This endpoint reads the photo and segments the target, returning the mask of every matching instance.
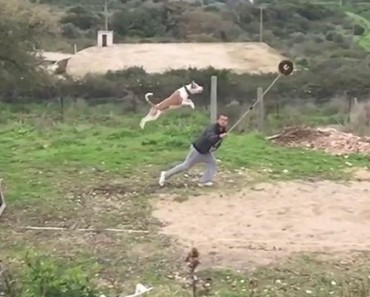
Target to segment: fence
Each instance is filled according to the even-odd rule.
[[[210,121],[215,122],[218,111],[227,115],[231,124],[235,123],[244,112],[248,110],[255,100],[259,97],[259,102],[251,112],[236,127],[236,132],[251,131],[257,131],[268,134],[278,131],[287,126],[302,125],[316,126],[339,125],[351,128],[353,132],[367,133],[370,129],[370,102],[350,98],[346,94],[320,102],[316,100],[304,100],[300,98],[282,97],[281,92],[277,92],[278,86],[272,88],[270,92],[263,96],[263,89],[257,87],[253,92],[249,92],[245,96],[241,93],[239,98],[218,98],[223,90],[218,89],[217,83],[221,79],[214,76],[210,78],[209,90],[205,91],[200,102],[194,96],[195,110],[185,107],[175,111],[170,111],[168,116],[160,117],[167,123],[172,118],[180,118],[184,113],[199,118],[208,116]],[[96,124],[110,121],[117,122],[123,119],[132,119],[133,127],[137,127],[137,122],[147,113],[149,107],[144,99],[134,94],[130,94],[125,97],[117,98],[101,98],[97,99],[91,98],[82,99],[74,98],[60,98],[43,103],[43,106],[31,104],[20,105],[14,104],[3,106],[0,112],[0,122],[4,123],[12,118],[12,114],[6,114],[8,110],[19,112],[18,117],[20,121],[30,119],[31,115],[38,116],[38,122],[68,121],[93,120]]]
[[[283,102],[272,100],[274,102],[269,102],[269,95],[264,96],[262,87],[258,87],[256,91],[256,96],[253,101],[258,100],[258,104],[239,125],[236,130],[242,131],[249,130],[256,130],[262,133],[268,133],[286,126],[297,125],[324,126],[328,125],[335,126],[344,126],[361,134],[366,134],[370,133],[370,101],[365,101],[359,102],[357,98],[352,98],[344,94],[340,97],[333,98],[324,103],[318,104],[311,100],[305,101],[288,99]],[[213,123],[216,118],[217,110],[227,114],[235,123],[252,104],[242,104],[235,102],[221,107],[217,105],[217,77],[213,75],[211,79],[210,106],[210,119]],[[266,100],[268,104],[265,104],[265,98]]]

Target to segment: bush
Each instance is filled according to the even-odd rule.
[[[9,93],[2,89],[3,100],[14,100],[14,102],[25,99],[38,101],[54,99],[59,97],[84,98],[89,102],[102,98],[121,98],[129,96],[135,96],[143,99],[146,92],[153,92],[156,98],[164,98],[181,86],[194,80],[205,87],[205,93],[193,96],[199,105],[209,105],[210,77],[215,74],[218,78],[218,100],[221,105],[235,100],[243,104],[252,102],[256,95],[257,86],[266,88],[276,76],[275,74],[237,74],[227,70],[217,70],[212,67],[200,70],[192,68],[179,70],[173,70],[160,74],[147,74],[143,68],[135,67],[115,72],[110,72],[105,75],[88,75],[81,80],[77,81],[68,80],[55,82],[51,80],[31,89],[19,89],[16,97],[11,97]],[[277,101],[283,98],[293,98],[298,99],[313,98],[320,102],[336,95],[342,95],[344,91],[353,96],[361,97],[370,95],[370,87],[367,82],[367,75],[370,71],[369,58],[364,57],[360,60],[350,57],[349,52],[337,50],[334,57],[322,62],[306,59],[300,59],[296,61],[296,68],[309,68],[309,70],[296,71],[293,75],[280,79],[276,85],[270,90],[271,101]],[[311,49],[315,49],[314,44]]]
[[[38,297],[42,296],[55,297],[96,297],[100,295],[97,289],[92,283],[87,275],[78,267],[70,268],[66,268],[61,264],[47,257],[43,257],[33,254],[28,254],[25,260],[26,267],[21,269],[21,272],[16,273],[7,271],[0,276],[0,294],[2,290],[7,297]]]
[[[147,38],[157,36],[161,36],[165,35],[166,30],[166,26],[163,22],[163,12],[161,7],[157,7],[153,8],[143,6],[136,9],[131,9],[129,10],[125,9],[118,11],[113,14],[111,24],[114,31],[123,36],[138,36],[143,38]]]
[[[96,14],[90,11],[86,8],[82,6],[78,5],[69,9],[64,17],[61,18],[60,23],[62,24],[66,24],[70,23],[74,25],[76,27],[82,30],[87,30],[93,28],[95,28],[101,24],[102,20],[101,15]]]
[[[77,27],[71,23],[66,23],[61,26],[62,36],[67,37],[65,38],[75,39],[79,37],[81,35]]]
[[[362,36],[365,32],[366,31],[364,27],[360,25],[356,24],[355,24],[353,28],[353,34],[356,36]]]

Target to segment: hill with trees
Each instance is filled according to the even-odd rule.
[[[365,97],[370,93],[367,78],[370,68],[366,45],[368,30],[366,21],[369,11],[369,5],[347,3],[342,6],[333,3],[325,4],[296,0],[272,1],[263,1],[263,11],[258,5],[243,1],[203,1],[204,4],[179,1],[155,1],[124,0],[108,2],[109,12],[108,25],[115,33],[115,43],[138,42],[204,42],[259,41],[261,11],[263,19],[263,41],[278,50],[282,55],[293,59],[299,71],[294,75],[277,86],[275,96],[301,98],[310,97],[321,102],[327,98],[346,92],[351,96]],[[140,96],[149,89],[159,85],[163,86],[158,92],[159,96],[169,91],[191,74],[207,86],[210,74],[220,74],[220,82],[229,92],[223,96],[226,102],[232,98],[245,98],[251,91],[255,92],[255,84],[264,85],[270,80],[270,76],[237,75],[227,71],[210,69],[206,71],[171,72],[163,75],[150,75],[140,70],[129,70],[103,76],[87,77],[76,86],[68,80],[61,83],[43,79],[41,83],[28,85],[22,91],[23,79],[14,92],[14,83],[4,84],[0,96],[7,100],[23,98],[45,99],[66,96],[90,98],[123,96],[122,86]],[[96,31],[104,27],[103,1],[91,0],[75,6],[75,2],[44,0],[37,4],[28,4],[30,12],[44,11],[36,26],[30,27],[31,33],[12,37],[25,41],[16,45],[16,41],[0,46],[0,52],[8,59],[19,50],[30,52],[35,48],[41,48],[47,50],[71,50],[73,44],[77,44],[79,49],[96,44]],[[21,77],[12,63],[4,62],[14,75],[6,74],[8,79]],[[19,12],[16,17],[5,16],[12,22],[20,22],[20,28],[26,25]],[[1,22],[5,33],[10,23]],[[40,24],[52,24],[40,30]],[[164,82],[167,76],[175,77],[168,82]],[[7,3],[14,3],[22,0],[12,0]]]
[[[260,7],[245,1],[231,1],[215,2],[208,1],[206,5],[182,2],[158,1],[146,1],[128,0],[119,2],[109,2],[109,28],[115,31],[115,42],[141,42],[145,41],[156,42],[162,41],[166,42],[187,41],[197,42],[230,41],[259,41],[260,21]],[[352,57],[360,54],[357,44],[353,44],[354,38],[368,33],[365,24],[354,24],[354,20],[346,14],[345,8],[325,6],[304,1],[290,1],[272,1],[264,6],[262,13],[263,21],[263,41],[280,50],[283,54],[294,58],[315,57],[321,56],[326,58],[339,53],[345,57]],[[87,1],[85,5],[67,6],[59,21],[63,36],[68,43],[78,43],[80,48],[90,44],[95,44],[96,30],[104,27],[103,1],[98,11],[97,1]],[[365,15],[367,10],[361,11],[357,9],[358,13]]]

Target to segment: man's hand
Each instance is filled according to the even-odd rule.
[[[222,139],[226,137],[227,135],[227,133],[223,133],[218,136]]]

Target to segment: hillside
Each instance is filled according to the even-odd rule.
[[[128,71],[126,76],[122,73],[113,78],[101,77],[94,81],[86,81],[86,86],[57,87],[51,83],[51,90],[47,91],[49,81],[42,76],[35,82],[36,75],[29,75],[27,81],[14,66],[14,60],[23,61],[21,50],[33,51],[33,45],[46,51],[55,51],[71,54],[76,43],[78,54],[70,60],[69,73],[79,77],[89,72],[90,67],[96,69],[98,74],[111,70],[120,70],[132,66],[142,66],[150,73],[135,72],[135,76],[140,75],[147,83],[148,88],[152,88],[150,72],[189,66],[204,68],[211,66],[215,67],[200,73],[197,79],[206,83],[219,67],[239,73],[245,71],[250,73],[275,71],[276,60],[283,56],[295,61],[296,68],[311,70],[307,72],[300,72],[279,84],[275,90],[284,98],[289,94],[300,97],[323,98],[345,93],[351,96],[366,96],[368,92],[366,77],[369,72],[369,58],[364,48],[367,39],[365,22],[353,15],[368,18],[368,9],[348,4],[341,6],[302,2],[293,0],[273,1],[263,9],[263,31],[260,37],[260,11],[259,6],[244,2],[232,1],[227,3],[204,1],[204,5],[182,2],[126,0],[109,3],[108,25],[114,32],[115,44],[126,44],[109,49],[100,49],[93,47],[96,43],[96,31],[104,27],[103,9],[94,9],[92,4],[100,2],[93,0],[77,5],[57,0],[52,3],[46,0],[40,5],[28,5],[26,14],[32,11],[36,17],[26,19],[21,15],[22,26],[10,25],[19,29],[15,38],[0,48],[0,58],[10,61],[5,72],[0,72],[2,86],[1,97],[17,100],[23,96],[38,98],[54,98],[60,91],[67,96],[112,97],[125,95],[120,87],[125,81],[136,94],[141,94],[143,88],[136,85]],[[224,98],[244,98],[246,93],[254,89],[259,79],[266,83],[270,76],[252,77],[241,77],[224,75],[225,85],[231,86],[240,84],[240,90]],[[239,43],[257,44],[261,37],[264,44],[273,49],[276,55],[264,50],[225,49]],[[159,84],[175,86],[175,80],[168,81],[174,74],[170,73],[155,77]],[[36,20],[32,25],[45,24],[38,32],[26,32],[31,28],[29,20]],[[9,31],[7,24],[13,23],[9,20],[0,24],[0,33]],[[194,51],[190,48],[197,43],[202,43],[204,48]],[[24,0],[11,0],[6,9],[13,13],[11,2],[19,3]],[[195,75],[193,70],[184,69],[182,76]],[[180,48],[168,43],[189,43]],[[13,85],[17,85],[17,92],[13,92]],[[4,12],[4,17],[8,17],[9,13]],[[27,66],[38,61],[30,61]],[[249,81],[250,87],[244,87]],[[169,51],[172,46],[176,51]],[[8,38],[3,33],[2,38]],[[160,93],[166,90],[156,90]]]
[[[171,69],[185,69],[189,67],[200,69],[211,67],[218,69],[229,69],[237,73],[250,73],[254,74],[265,73],[273,73],[277,72],[277,65],[284,58],[266,44],[254,43],[165,43],[148,44],[142,43],[140,44],[118,44],[108,48],[92,47],[81,51],[72,56],[67,65],[67,73],[74,77],[82,77],[89,73],[99,73],[103,74],[109,71],[116,71],[131,67],[143,67],[146,72],[151,73],[159,73],[167,71]]]
[[[368,9],[347,4],[342,6],[312,3],[289,0],[273,1],[263,9],[263,29],[260,37],[260,10],[258,6],[245,2],[232,1],[227,3],[204,1],[204,5],[181,2],[129,0],[125,1],[109,2],[108,26],[114,31],[115,44],[125,44],[109,49],[99,49],[94,47],[96,43],[96,31],[104,27],[102,8],[92,8],[99,1],[91,0],[78,5],[57,0],[52,3],[46,0],[41,4],[25,4],[25,11],[18,16],[13,8],[19,6],[23,0],[0,0],[6,7],[0,13],[5,22],[0,23],[0,37],[9,41],[0,47],[0,62],[7,61],[0,74],[2,100],[18,100],[23,97],[35,99],[51,99],[61,94],[68,97],[101,98],[125,96],[122,85],[126,85],[139,97],[146,88],[152,89],[155,80],[158,87],[156,92],[163,95],[168,92],[164,86],[174,88],[186,78],[195,77],[204,84],[208,83],[210,75],[219,74],[221,87],[229,92],[222,95],[226,102],[236,98],[245,98],[247,94],[255,94],[256,85],[266,85],[270,79],[269,75],[252,76],[232,74],[215,68],[222,67],[236,72],[263,73],[275,71],[276,61],[283,56],[293,60],[297,68],[310,70],[305,72],[298,72],[287,80],[283,80],[274,88],[275,98],[310,98],[314,100],[326,100],[331,96],[343,95],[354,96],[367,96],[369,90],[366,78],[369,72],[369,58],[363,48],[366,38],[365,21],[361,23],[347,11],[367,19]],[[53,51],[71,54],[76,43],[78,54],[70,60],[69,73],[79,77],[89,72],[90,67],[99,74],[111,70],[120,70],[132,66],[143,66],[147,73],[137,69],[84,80],[84,85],[58,86],[40,73],[32,73],[31,68],[39,62],[24,54],[40,47],[46,52]],[[262,38],[264,44],[275,51],[241,48],[230,50],[235,44],[255,44]],[[188,66],[204,68],[211,67],[200,71],[185,69],[174,76],[174,72],[152,75],[153,70],[162,72],[167,69]],[[7,38],[8,27],[18,28],[12,39]],[[16,66],[18,61],[26,61],[22,75]],[[194,52],[192,46],[205,47]],[[182,49],[168,43],[182,44]],[[26,80],[23,73],[29,73]],[[27,19],[24,15],[33,16]],[[177,49],[171,52],[170,47]],[[16,84],[17,92],[13,90]],[[135,80],[140,78],[140,83]]]
[[[221,2],[211,1],[202,1],[206,4],[202,6],[192,3],[164,1],[146,1],[129,0],[109,3],[109,28],[115,32],[115,43],[158,42],[255,42],[260,40],[260,11],[259,7],[248,2],[231,1],[226,4]],[[295,59],[306,66],[309,62],[329,59],[334,55],[349,57],[358,57],[361,52],[361,47],[357,45],[357,40],[361,39],[361,46],[364,42],[358,32],[355,34],[353,26],[358,21],[347,15],[345,11],[352,11],[349,6],[343,7],[285,0],[269,3],[263,11],[263,42],[276,49],[284,55]],[[67,1],[47,0],[43,2],[54,5],[58,4],[58,9],[63,8],[66,12],[60,17],[59,24],[62,35],[49,42],[44,42],[45,50],[52,50],[57,51],[64,50],[71,51],[73,44],[77,44],[79,50],[95,44],[96,31],[104,27],[103,3],[93,0],[77,5]]]

